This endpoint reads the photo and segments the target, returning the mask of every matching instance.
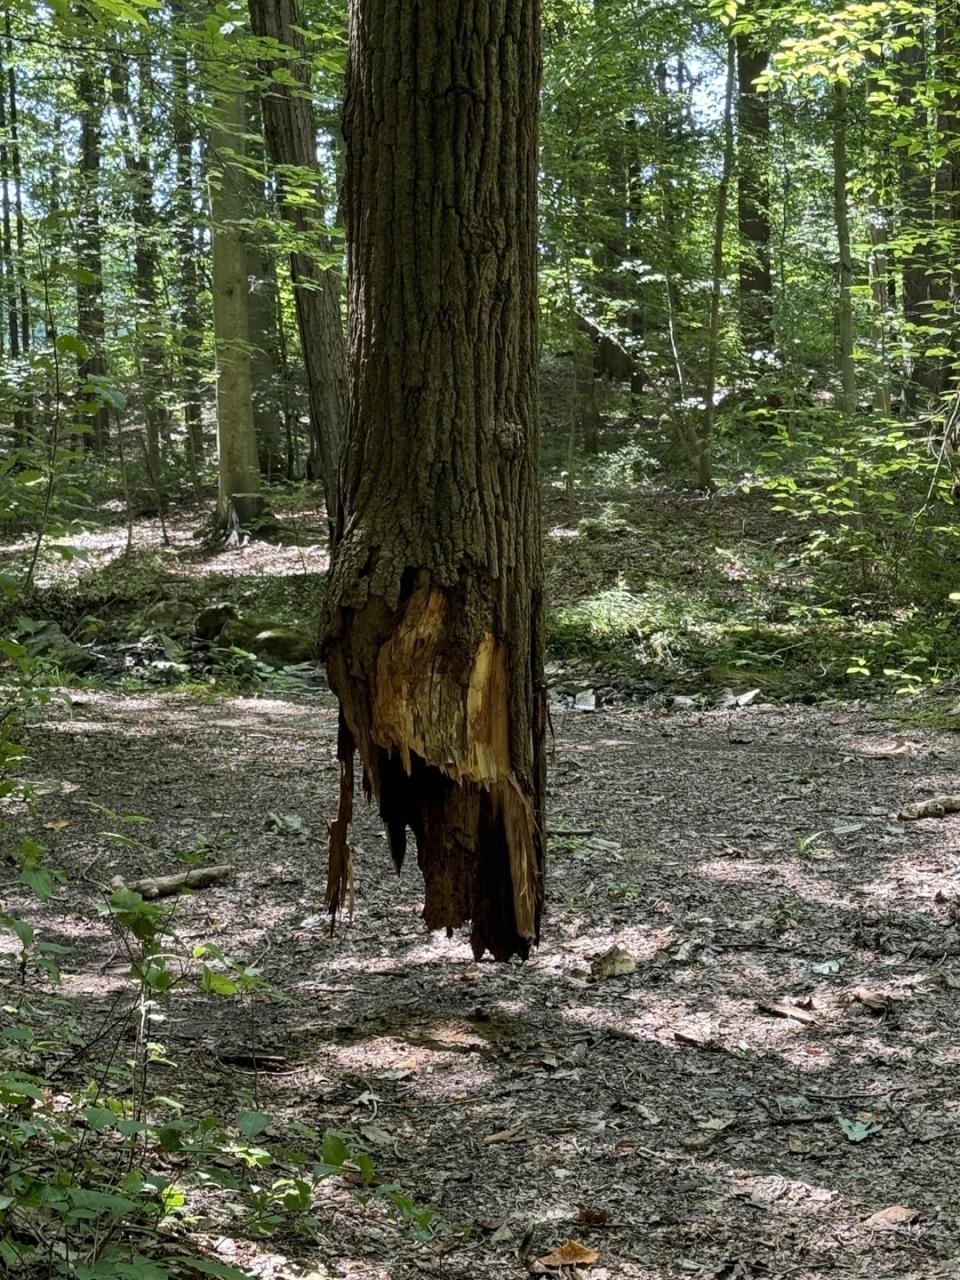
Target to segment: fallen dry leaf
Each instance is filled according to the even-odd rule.
[[[62,830],[70,825],[69,821],[61,819],[49,822],[43,824],[43,829],[47,830],[56,831]]]
[[[702,1032],[696,1031],[674,1030],[674,1039],[679,1043],[703,1049],[714,1049],[718,1047],[718,1043],[712,1034],[708,1031]]]
[[[615,945],[602,955],[593,961],[591,965],[591,974],[595,980],[600,981],[610,978],[628,975],[636,971],[636,961],[627,951]]]
[[[582,1224],[596,1227],[608,1225],[610,1217],[609,1211],[604,1209],[596,1209],[585,1206],[580,1206],[577,1221]]]
[[[697,1152],[706,1150],[711,1146],[718,1136],[718,1131],[704,1131],[693,1132],[683,1136],[680,1141],[685,1150]]]
[[[893,1003],[890,997],[866,988],[858,988],[854,994],[855,999],[873,1012],[882,1013],[889,1011]]]
[[[888,1228],[913,1222],[918,1216],[918,1211],[911,1209],[899,1204],[894,1204],[878,1211],[864,1219],[864,1225],[876,1228]]]
[[[761,1012],[772,1016],[795,1020],[806,1024],[813,1023],[817,1020],[814,1015],[799,1007],[786,1001],[772,1001],[756,1000],[756,1008]]]
[[[537,1260],[542,1266],[550,1268],[558,1268],[566,1266],[590,1266],[597,1262],[600,1254],[569,1238],[559,1248]]]
[[[485,1136],[482,1140],[484,1144],[489,1145],[512,1142],[518,1140],[521,1131],[515,1129],[505,1129]]]

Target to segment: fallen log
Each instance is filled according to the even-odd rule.
[[[234,868],[226,863],[213,866],[193,869],[185,872],[157,877],[147,877],[123,883],[123,887],[139,894],[145,899],[153,899],[175,895],[185,889],[202,889],[222,884],[233,875]]]

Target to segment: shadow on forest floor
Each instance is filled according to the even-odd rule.
[[[220,1223],[208,1239],[221,1257],[269,1279],[298,1274],[295,1263],[325,1275],[397,1280],[422,1274],[509,1277],[571,1235],[601,1254],[592,1276],[641,1280],[848,1276],[903,1280],[955,1276],[960,1247],[960,1188],[952,1172],[959,1131],[960,849],[956,818],[902,823],[892,816],[903,802],[948,788],[958,772],[955,736],[910,728],[865,706],[656,712],[616,704],[591,713],[555,705],[548,908],[542,945],[527,965],[474,964],[464,939],[426,935],[419,920],[419,876],[411,864],[396,882],[373,813],[360,812],[356,917],[330,937],[321,910],[324,820],[335,806],[334,710],[326,694],[197,702],[179,695],[119,696],[79,693],[70,718],[53,709],[28,735],[25,774],[37,784],[51,858],[70,874],[55,906],[34,917],[47,938],[76,946],[62,994],[88,1035],[113,1008],[126,983],[125,964],[93,912],[113,876],[181,870],[179,851],[201,848],[236,867],[235,882],[177,902],[175,930],[185,951],[204,939],[256,963],[290,999],[256,1001],[240,1013],[233,1001],[178,994],[160,1031],[173,1065],[155,1067],[154,1092],[169,1079],[198,1115],[256,1105],[272,1114],[271,1134],[294,1141],[297,1124],[356,1132],[384,1174],[436,1209],[436,1223],[471,1229],[418,1244],[374,1204],[364,1207],[338,1179],[323,1184],[317,1239],[282,1229],[270,1240],[246,1240]],[[148,818],[129,847],[103,839],[107,818],[91,804]],[[590,963],[616,943],[636,961],[633,974],[594,982]],[[872,1216],[897,1204],[912,1211],[899,1225]],[[272,1055],[269,1073],[246,1070],[255,1055]],[[296,815],[304,826],[276,824],[269,815]]]

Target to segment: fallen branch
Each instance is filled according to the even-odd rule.
[[[222,864],[209,867],[194,869],[181,873],[158,877],[147,877],[124,883],[123,887],[139,894],[145,899],[152,899],[175,895],[185,889],[202,889],[222,884],[232,876],[234,869],[231,865]]]
[[[937,796],[925,801],[921,801],[906,805],[900,809],[898,817],[902,820],[913,820],[931,817],[942,818],[947,814],[960,812],[960,795],[952,794]]]

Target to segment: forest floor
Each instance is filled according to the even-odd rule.
[[[10,811],[12,830],[42,837],[67,879],[49,907],[14,900],[51,941],[72,945],[60,994],[84,1039],[93,1039],[130,1000],[129,962],[96,911],[113,878],[184,870],[184,851],[235,867],[232,882],[177,900],[173,928],[179,951],[207,941],[254,964],[287,998],[218,999],[184,987],[154,1030],[167,1055],[150,1067],[152,1093],[175,1096],[196,1116],[255,1107],[271,1116],[265,1139],[294,1148],[308,1129],[350,1131],[373,1158],[377,1175],[403,1187],[420,1233],[338,1175],[321,1184],[308,1228],[292,1213],[264,1238],[230,1222],[223,1193],[202,1195],[172,1234],[264,1280],[309,1276],[393,1280],[425,1275],[504,1278],[523,1275],[569,1238],[598,1256],[583,1272],[599,1280],[790,1280],[957,1277],[960,1258],[960,815],[902,822],[901,805],[954,789],[959,738],[908,699],[831,696],[806,706],[767,688],[745,700],[749,663],[704,676],[676,699],[638,683],[567,672],[562,646],[554,663],[547,906],[542,943],[527,964],[473,963],[465,938],[425,934],[414,862],[396,880],[373,813],[361,806],[356,822],[357,904],[331,937],[322,910],[325,823],[336,805],[335,704],[320,682],[295,681],[252,694],[80,686],[44,707],[26,735],[24,777],[34,785],[36,812]],[[603,571],[613,592],[651,548],[614,523],[617,553]],[[586,599],[577,557],[590,539],[569,537],[570,559],[550,561],[554,590],[566,572]],[[616,945],[633,971],[605,977],[602,959]],[[248,548],[231,562],[256,575],[256,553]],[[559,514],[547,530],[560,543],[569,524]]]

